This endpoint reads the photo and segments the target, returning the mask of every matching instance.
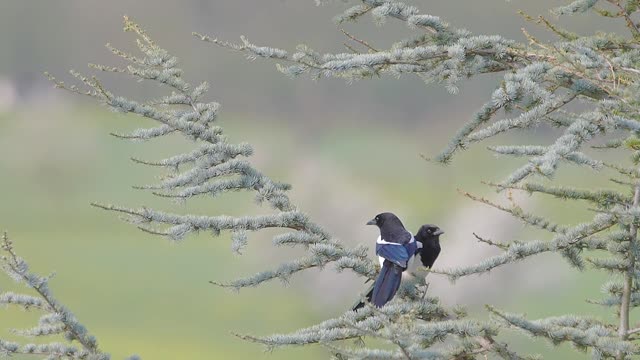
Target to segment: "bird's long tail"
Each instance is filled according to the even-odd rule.
[[[367,290],[366,297],[367,301],[369,301],[370,302],[372,297],[374,286],[374,284],[372,284]],[[358,301],[352,306],[352,310],[355,311],[365,306],[365,303],[362,301]]]
[[[387,260],[386,260],[375,282],[371,298],[371,302],[377,307],[382,307],[394,297],[399,288],[401,282],[403,269],[402,267]]]

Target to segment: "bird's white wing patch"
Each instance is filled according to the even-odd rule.
[[[380,235],[376,241],[377,244],[382,244],[395,245],[402,246],[402,244],[390,242],[388,242],[382,239]]]

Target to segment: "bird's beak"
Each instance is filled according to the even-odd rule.
[[[433,235],[437,236],[441,235],[445,233],[443,230],[440,229],[438,230],[434,233],[433,234]]]
[[[365,224],[368,225],[376,225],[377,223],[375,219],[373,219],[369,221]]]

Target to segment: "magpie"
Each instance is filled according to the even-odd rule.
[[[366,224],[379,226],[381,234],[376,243],[376,251],[382,268],[376,280],[367,293],[366,298],[376,306],[381,307],[393,298],[399,287],[403,272],[412,266],[415,256],[419,254],[422,265],[428,268],[432,267],[441,250],[439,240],[439,236],[445,233],[439,227],[429,224],[422,225],[416,235],[412,236],[404,227],[401,221],[393,213],[381,213]],[[365,306],[363,302],[359,302],[352,307],[354,311]]]

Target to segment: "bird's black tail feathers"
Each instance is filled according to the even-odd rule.
[[[377,307],[382,307],[394,297],[400,286],[402,275],[404,268],[387,260],[385,260],[382,268],[374,284],[373,292],[371,298],[371,302]]]
[[[381,270],[373,285],[368,288],[366,296],[367,301],[372,302],[377,307],[381,307],[383,306],[394,297],[399,288],[402,278],[402,273],[404,269],[400,266],[389,261],[385,261]],[[353,311],[363,308],[366,304],[362,301],[358,301],[352,308]],[[374,299],[374,291],[376,295]]]

